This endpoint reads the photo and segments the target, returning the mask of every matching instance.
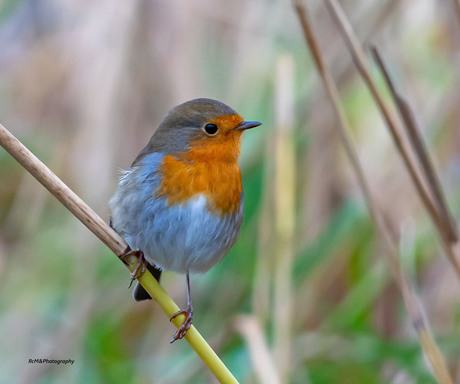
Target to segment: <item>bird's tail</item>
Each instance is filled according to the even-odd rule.
[[[135,287],[133,291],[133,298],[137,301],[149,300],[152,299],[148,292],[137,282]],[[158,282],[160,282],[160,278],[161,276],[162,270],[150,264],[147,264],[147,268],[149,271]]]

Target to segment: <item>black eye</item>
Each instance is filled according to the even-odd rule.
[[[218,129],[217,125],[213,124],[207,124],[204,126],[204,130],[207,134],[211,135],[215,135],[217,133]]]

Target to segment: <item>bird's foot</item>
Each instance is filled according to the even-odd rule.
[[[120,258],[123,262],[127,258],[131,256],[135,256],[139,259],[138,260],[135,270],[131,273],[131,280],[128,288],[130,288],[134,280],[138,279],[140,277],[145,273],[147,265],[148,262],[146,260],[144,254],[142,250],[131,250],[124,254],[125,255],[120,256]]]
[[[185,320],[182,324],[174,334],[172,340],[169,342],[171,343],[175,342],[177,340],[182,339],[190,328],[192,324],[193,316],[193,309],[192,305],[188,305],[186,309],[177,312],[171,316],[170,321],[171,321],[178,316],[182,314],[186,316]]]

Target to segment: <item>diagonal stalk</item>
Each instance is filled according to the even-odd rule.
[[[434,166],[415,120],[415,118],[407,102],[396,89],[393,81],[376,47],[374,45],[371,49],[372,54],[377,64],[383,75],[403,121],[413,149],[427,178],[428,186],[430,188],[439,212],[441,228],[440,228],[450,243],[456,243],[458,240],[458,232],[456,224],[448,208],[445,195],[442,189],[441,184],[434,168]]]
[[[412,286],[402,270],[398,255],[397,239],[393,235],[383,214],[371,190],[353,142],[349,134],[349,124],[345,114],[342,110],[336,86],[324,62],[308,17],[307,9],[301,0],[295,0],[295,6],[303,30],[304,36],[312,54],[317,69],[329,97],[338,122],[335,126],[340,136],[341,140],[356,176],[370,213],[378,232],[380,239],[390,263],[394,277],[401,292],[404,303],[409,316],[418,335],[422,349],[430,361],[434,371],[435,376],[439,383],[446,384],[452,384],[447,366],[430,330],[423,308]]]
[[[126,242],[65,184],[15,137],[4,127],[0,123],[0,145],[22,166],[33,176],[100,240],[114,253],[119,257],[127,253],[129,248]],[[219,381],[226,384],[234,384],[238,382],[206,341],[193,325],[184,337]],[[161,308],[169,318],[180,309],[150,273],[146,271],[143,276],[138,279],[140,283]],[[128,258],[126,266],[133,272],[137,264],[137,258],[133,256]],[[186,318],[183,314],[171,321],[178,329]]]
[[[362,46],[355,35],[352,27],[339,3],[335,0],[327,0],[326,4],[344,39],[346,44],[361,75],[373,97],[384,119],[399,152],[407,169],[416,189],[436,228],[440,235],[443,247],[455,271],[458,278],[460,278],[460,263],[452,243],[449,243],[448,238],[443,229],[442,218],[428,190],[427,190],[425,177],[420,172],[419,168],[413,158],[412,152],[403,138],[400,132],[400,125],[391,113],[389,107],[385,102],[369,72],[367,61]]]

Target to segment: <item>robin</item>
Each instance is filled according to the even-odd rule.
[[[243,131],[261,125],[258,121],[246,121],[230,107],[216,100],[201,98],[188,101],[173,108],[159,126],[144,149],[139,154],[128,171],[123,171],[118,188],[110,202],[112,227],[124,238],[139,260],[137,267],[132,276],[132,281],[147,268],[159,282],[162,270],[169,270],[186,275],[187,291],[187,308],[172,315],[171,320],[182,313],[186,319],[174,335],[171,343],[184,337],[192,323],[193,313],[189,274],[205,272],[224,258],[238,238],[243,218],[243,189],[238,161]],[[132,294],[136,301],[152,299],[138,282]]]

